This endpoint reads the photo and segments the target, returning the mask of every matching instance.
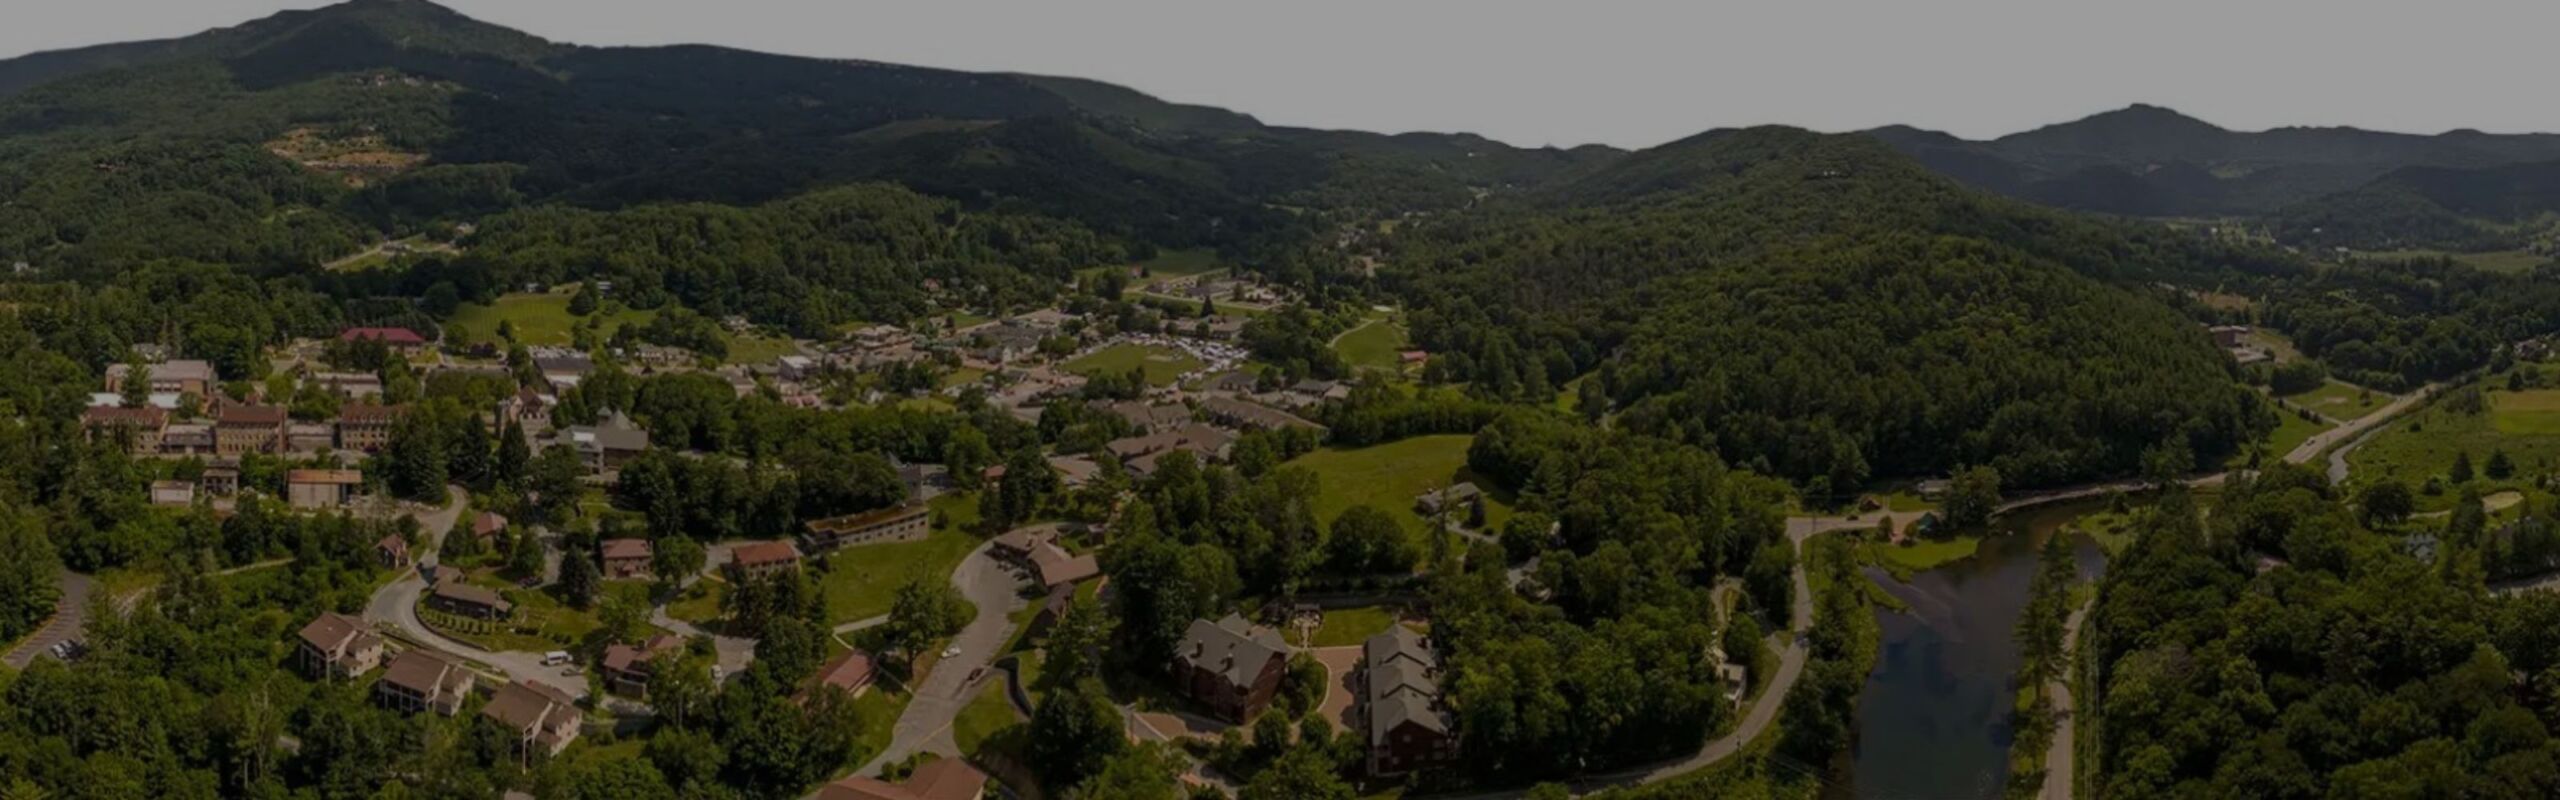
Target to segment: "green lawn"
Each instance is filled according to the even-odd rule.
[[[511,293],[499,297],[493,305],[463,304],[447,324],[463,326],[470,343],[498,341],[497,330],[502,321],[512,324],[518,341],[528,345],[569,345],[574,341],[570,330],[585,319],[568,313],[570,292],[551,292],[538,294]],[[600,332],[608,338],[620,325],[645,323],[655,317],[655,310],[634,310],[617,306],[615,311],[606,314]]]
[[[1021,719],[1005,696],[1002,680],[991,680],[984,684],[967,705],[962,708],[952,723],[952,732],[958,746],[963,754],[975,755],[991,736],[1007,728],[1021,723]]]
[[[820,579],[827,602],[827,623],[834,626],[887,613],[897,589],[912,580],[944,581],[980,540],[965,529],[977,521],[975,494],[946,494],[932,500],[932,507],[946,520],[923,540],[855,546],[828,555],[828,568]]]
[[[2304,419],[2290,409],[2280,407],[2275,409],[2280,422],[2279,427],[2270,433],[2266,441],[2266,459],[2279,460],[2313,436],[2336,427],[2327,422]],[[2251,455],[2245,447],[2241,452],[2235,453],[2227,463],[2226,467],[2244,467]]]
[[[986,377],[987,371],[966,367],[957,367],[944,374],[937,388],[945,388],[975,384]]]
[[[1414,509],[1415,498],[1423,492],[1470,480],[1488,492],[1488,527],[1497,528],[1512,513],[1499,488],[1477,479],[1465,467],[1467,450],[1473,439],[1468,435],[1432,435],[1356,449],[1325,448],[1293,460],[1288,465],[1306,468],[1318,474],[1321,491],[1313,509],[1320,520],[1328,524],[1344,510],[1356,505],[1368,505],[1386,512],[1414,532],[1424,531],[1426,522]]]
[[[2395,396],[2336,381],[2330,381],[2314,391],[2282,397],[2287,401],[2342,421],[2352,421],[2368,415],[2393,401]]]
[[[1381,317],[1374,319],[1345,334],[1334,344],[1334,348],[1354,369],[1372,369],[1393,372],[1401,368],[1400,354],[1408,345],[1406,332],[1400,323],[1390,318]]]
[[[912,697],[906,692],[893,690],[884,679],[852,703],[860,723],[861,732],[856,740],[861,759],[868,759],[885,750],[892,740],[896,721]]]
[[[2366,258],[2382,260],[2443,257],[2485,271],[2509,274],[2524,274],[2552,259],[2521,250],[2495,251],[2470,253],[2433,250],[2396,250],[2359,254]]]
[[[1981,541],[1978,535],[1962,535],[1950,538],[1907,537],[1902,545],[1873,541],[1863,542],[1860,546],[1871,559],[1901,580],[1908,580],[1913,574],[1974,555]]]
[[[2498,392],[2491,395],[2492,407],[2491,417],[2493,425],[2499,433],[2513,435],[2560,435],[2560,389],[2542,389],[2519,392]]]
[[[800,351],[790,338],[751,334],[731,334],[728,339],[729,351],[726,362],[730,364],[750,365],[771,363],[784,356],[793,355]]]
[[[1368,606],[1352,608],[1330,609],[1323,611],[1323,621],[1312,642],[1313,647],[1329,647],[1358,645],[1395,624],[1395,616],[1384,608]]]
[[[1594,373],[1586,373],[1571,380],[1559,387],[1554,406],[1559,410],[1569,414],[1578,414],[1580,409],[1580,390],[1583,383],[1591,378]]]
[[[1204,365],[1200,360],[1179,349],[1135,344],[1120,344],[1105,348],[1068,362],[1064,366],[1068,371],[1088,375],[1102,373],[1120,374],[1142,367],[1150,384],[1158,386],[1172,385],[1183,373],[1199,369]]]
[[[2521,392],[2489,391],[2490,412],[2476,415],[2457,414],[2437,404],[2404,416],[2349,456],[2355,484],[2392,478],[2422,489],[2430,479],[2447,476],[2458,454],[2468,454],[2475,468],[2473,486],[2485,496],[2501,490],[2523,489],[2532,477],[2548,472],[2560,459],[2560,388]],[[2419,494],[2419,510],[2431,512],[2449,509],[2461,491],[2447,481],[2440,494]],[[2484,471],[2492,452],[2504,451],[2517,468],[2514,475],[2505,480],[2490,480]]]
[[[1200,248],[1179,250],[1161,250],[1155,258],[1139,263],[1147,272],[1149,277],[1139,282],[1140,285],[1151,284],[1157,279],[1203,274],[1225,267],[1214,250]]]
[[[706,576],[689,587],[674,601],[666,605],[669,617],[705,626],[720,617],[722,597],[727,593],[728,584],[715,576]]]

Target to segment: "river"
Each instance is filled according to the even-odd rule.
[[[2009,534],[1986,538],[1974,556],[1916,574],[1907,585],[1876,569],[1869,575],[1910,606],[1908,611],[1878,611],[1882,639],[1878,662],[1859,695],[1858,732],[1846,784],[1826,794],[1837,797],[1948,800],[1998,797],[2006,776],[2019,657],[2013,635],[2043,543],[2071,521],[2104,507],[2103,502],[2085,501],[2025,511],[2000,521]],[[2103,569],[2105,556],[2093,540],[2075,534],[2081,576],[2092,580]]]

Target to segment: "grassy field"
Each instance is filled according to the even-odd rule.
[[[2279,361],[2289,361],[2301,359],[2302,355],[2287,336],[2269,329],[2261,327],[2252,330],[2245,338],[2250,342],[2265,348]]]
[[[2468,253],[2431,250],[2399,250],[2359,254],[2365,258],[2379,260],[2443,257],[2485,271],[2509,274],[2523,274],[2550,260],[2545,257],[2519,250]]]
[[[1395,616],[1386,609],[1373,606],[1351,608],[1329,609],[1322,612],[1323,620],[1313,639],[1312,647],[1329,647],[1357,645],[1395,624]]]
[[[1319,476],[1321,491],[1313,509],[1320,520],[1329,524],[1342,511],[1356,505],[1368,505],[1386,512],[1411,531],[1424,532],[1426,521],[1413,510],[1415,498],[1423,492],[1476,478],[1465,469],[1466,454],[1473,437],[1465,435],[1434,435],[1352,450],[1325,448],[1291,461],[1289,465],[1307,468]],[[1511,510],[1497,488],[1477,480],[1478,487],[1488,490],[1488,526],[1498,529]]]
[[[1225,267],[1214,250],[1201,248],[1180,250],[1162,250],[1155,258],[1139,263],[1148,273],[1149,279],[1141,283],[1151,284],[1155,279],[1196,275],[1218,270]]]
[[[952,733],[962,753],[974,756],[989,738],[1006,728],[1021,723],[1021,719],[1005,696],[1001,681],[990,681],[983,685],[967,705],[962,708],[952,723]]]
[[[799,353],[798,348],[790,338],[757,334],[732,334],[728,336],[729,352],[725,363],[750,365],[770,363],[782,357]]]
[[[2266,439],[2266,458],[2271,459],[2280,459],[2313,436],[2337,426],[2324,422],[2305,419],[2289,409],[2277,407],[2276,411],[2280,424]],[[2244,448],[2226,463],[2226,467],[2236,467],[2245,466],[2250,456],[2248,449]]]
[[[586,319],[568,313],[570,292],[522,293],[502,295],[492,305],[463,304],[446,324],[462,327],[468,343],[497,342],[500,322],[511,323],[518,341],[528,345],[568,346],[575,341],[571,330]],[[728,364],[759,364],[798,352],[788,338],[754,334],[728,334]],[[623,325],[645,324],[655,317],[657,310],[636,310],[608,302],[599,331],[602,337],[608,337]]]
[[[518,341],[528,345],[568,345],[573,342],[572,329],[584,319],[570,314],[568,308],[571,292],[552,292],[539,294],[509,294],[501,296],[491,305],[467,304],[461,305],[447,324],[463,326],[469,343],[498,341],[498,328],[502,321],[512,324]],[[655,317],[655,310],[635,310],[616,306],[613,312],[598,311],[605,318],[599,330],[608,337],[622,325],[646,323]]]
[[[1400,355],[1407,346],[1406,332],[1401,324],[1390,318],[1381,317],[1374,319],[1347,333],[1334,343],[1334,348],[1354,369],[1370,369],[1394,372],[1401,368]]]
[[[1916,573],[1974,555],[1980,544],[1980,536],[1963,535],[1945,539],[1918,537],[1906,537],[1906,546],[1876,541],[1861,542],[1862,560],[1881,566],[1900,580],[1908,580]]]
[[[727,591],[727,583],[716,576],[706,576],[689,587],[674,601],[667,604],[667,612],[670,617],[699,625],[710,623],[719,618],[722,599]]]
[[[894,735],[894,724],[912,697],[906,692],[896,690],[884,679],[854,701],[853,705],[861,722],[857,745],[862,758],[870,758],[886,749]]]
[[[2349,456],[2355,483],[2394,478],[2419,488],[2448,474],[2457,455],[2468,454],[2478,475],[2471,485],[2486,496],[2502,490],[2521,489],[2534,477],[2548,472],[2560,459],[2560,389],[2541,389],[2522,392],[2490,391],[2490,411],[2475,415],[2459,414],[2437,405],[2407,415]],[[2429,512],[2449,509],[2461,491],[2445,478],[2444,491],[2432,495],[2420,491],[2419,510]],[[2514,464],[2517,472],[2506,480],[2492,480],[2484,473],[2491,454],[2502,450]]]
[[[1063,367],[1078,374],[1125,373],[1134,368],[1143,368],[1150,384],[1158,386],[1171,385],[1184,373],[1201,368],[1204,364],[1198,358],[1174,348],[1134,344],[1117,344],[1067,362]]]
[[[828,568],[820,579],[827,602],[827,622],[831,625],[851,622],[887,613],[897,590],[910,580],[944,581],[980,540],[965,529],[977,521],[975,494],[945,494],[930,502],[946,523],[935,528],[924,540],[866,545],[843,549],[828,556]]]
[[[2352,421],[2368,415],[2393,401],[2395,396],[2336,381],[2331,381],[2312,391],[2283,397],[2286,401],[2342,421]]]

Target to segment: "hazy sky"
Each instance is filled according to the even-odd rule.
[[[2424,133],[2466,127],[2495,131],[2560,130],[2560,104],[2551,103],[2549,45],[2560,28],[2560,4],[2541,0],[2147,0],[1777,0],[1669,2],[1590,0],[1043,0],[442,0],[463,13],[556,40],[586,44],[708,43],[791,54],[1078,76],[1118,82],[1168,99],[1229,107],[1277,124],[1390,131],[1471,131],[1518,144],[1652,145],[1705,129],[1776,122],[1837,131],[1900,122],[1985,138],[2138,102],[2160,103],[2231,128],[2341,124]],[[9,0],[0,54],[190,33],[320,1],[302,0]]]

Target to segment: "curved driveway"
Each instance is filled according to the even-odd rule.
[[[989,545],[982,543],[961,561],[950,579],[975,607],[975,616],[950,643],[961,651],[952,658],[938,661],[921,682],[914,684],[911,699],[894,726],[892,742],[860,770],[861,775],[877,775],[883,766],[918,752],[931,752],[946,756],[962,755],[951,732],[952,722],[981,682],[970,677],[991,663],[997,651],[1012,638],[1011,613],[1023,605],[1019,592],[1021,578],[989,554]]]

